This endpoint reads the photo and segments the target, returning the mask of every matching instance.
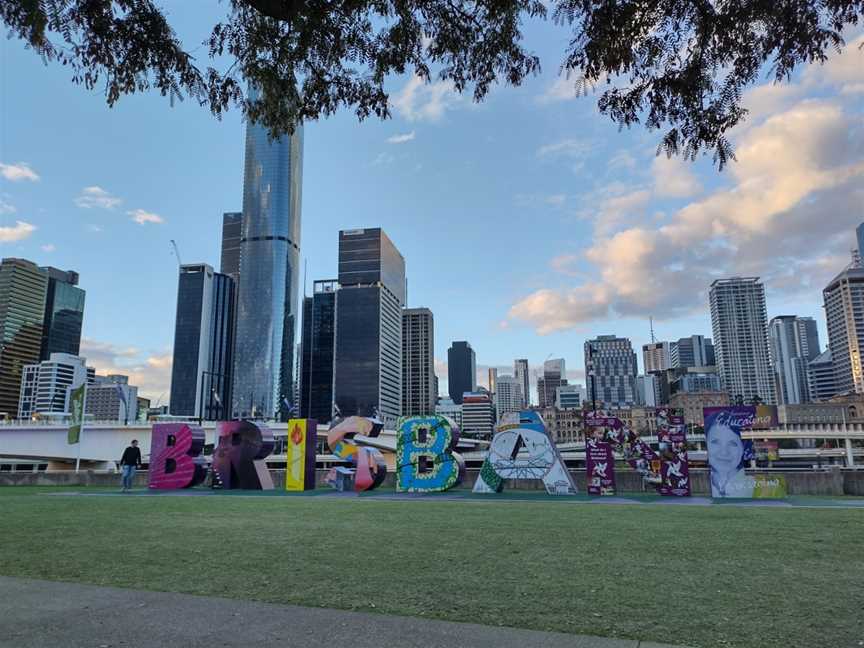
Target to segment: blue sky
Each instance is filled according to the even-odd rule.
[[[447,84],[424,85],[409,76],[391,79],[393,119],[359,122],[350,110],[306,126],[301,252],[308,261],[308,280],[335,277],[338,229],[381,225],[406,257],[410,305],[433,309],[442,392],[446,390],[446,349],[452,340],[467,339],[476,350],[480,373],[490,364],[512,373],[512,359],[525,356],[536,366],[549,356],[564,357],[574,379],[581,373],[583,340],[598,334],[630,336],[638,353],[649,338],[648,317],[652,315],[658,340],[711,332],[705,291],[713,277],[756,273],[767,281],[769,316],[790,313],[817,317],[825,344],[820,287],[845,265],[854,242],[854,226],[864,218],[864,54],[853,46],[824,66],[803,69],[788,85],[758,85],[744,98],[752,117],[732,134],[740,160],[719,174],[707,158],[691,163],[654,156],[660,135],[637,128],[622,131],[595,111],[596,96],[576,97],[570,82],[557,76],[567,33],[546,24],[529,27],[526,38],[542,58],[544,73],[518,88],[494,88],[481,106],[454,94]],[[79,272],[87,295],[83,352],[100,371],[124,371],[154,400],[168,391],[175,311],[177,264],[168,241],[176,239],[183,262],[207,262],[218,269],[221,214],[242,207],[243,123],[236,109],[219,122],[192,101],[173,105],[157,94],[129,96],[109,110],[100,91],[72,85],[68,68],[44,64],[19,41],[2,38],[0,53],[0,256],[17,256]],[[201,42],[226,5],[217,5],[209,18],[198,3],[169,3],[176,29],[186,43]]]

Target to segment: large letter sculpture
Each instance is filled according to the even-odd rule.
[[[287,491],[303,491],[315,488],[316,451],[317,447],[317,421],[313,419],[291,419],[288,423],[286,443],[286,478],[285,487]]]
[[[464,460],[455,450],[458,441],[459,431],[454,422],[447,418],[439,415],[401,417],[397,423],[397,448],[396,452],[397,476],[396,491],[407,492],[434,492],[445,491],[461,483],[465,471]]]
[[[517,413],[505,414],[494,435],[487,455],[473,489],[473,493],[497,493],[503,491],[504,479],[521,479],[542,480],[547,493],[555,495],[568,495],[577,493],[576,486],[556,446],[552,440],[541,417],[534,411],[527,410]]]
[[[212,468],[213,472],[213,487],[227,489],[270,490],[274,488],[271,476],[264,460],[272,451],[276,442],[271,430],[263,424],[242,420],[217,423],[218,444],[214,452]]]
[[[333,421],[327,435],[327,442],[331,452],[341,459],[351,464],[354,472],[354,490],[359,492],[374,489],[384,481],[387,471],[386,463],[380,451],[372,447],[360,446],[355,442],[355,436],[359,435],[371,438],[377,437],[383,428],[383,424],[380,420],[357,416],[350,416],[344,419]],[[327,482],[336,484],[336,469],[332,469],[327,477]]]
[[[205,481],[207,473],[203,457],[200,456],[205,443],[205,434],[202,428],[184,423],[158,423],[153,425],[151,436],[149,471],[149,489],[176,489],[193,487]]]

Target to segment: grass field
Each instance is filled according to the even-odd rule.
[[[310,497],[148,497],[45,495],[46,489],[0,488],[0,574],[358,610],[702,646],[778,647],[797,646],[859,646],[864,639],[864,550],[864,510],[596,505],[569,505],[556,502],[396,501]]]

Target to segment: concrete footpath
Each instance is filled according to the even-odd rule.
[[[479,647],[502,648],[674,648],[663,644],[532,631],[386,615],[262,603],[247,601],[14,578],[0,576],[0,648],[42,648],[46,646],[61,646],[65,648],[145,648],[171,646],[219,648],[228,647],[349,646],[353,648],[384,648],[388,647],[445,648]]]

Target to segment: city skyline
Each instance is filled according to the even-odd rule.
[[[787,85],[760,85],[746,95],[752,118],[734,134],[739,160],[720,175],[706,158],[691,164],[655,156],[656,133],[618,131],[596,114],[591,98],[580,100],[550,71],[519,88],[497,91],[477,108],[440,86],[421,86],[408,79],[393,81],[394,119],[361,123],[348,113],[306,125],[302,258],[307,259],[307,296],[313,280],[333,276],[339,229],[382,226],[405,256],[409,276],[408,307],[428,306],[435,315],[435,355],[440,394],[447,393],[446,350],[454,340],[468,340],[477,353],[477,384],[484,384],[490,365],[510,376],[515,358],[529,358],[532,374],[549,355],[567,359],[569,380],[584,384],[582,348],[585,340],[608,334],[631,338],[635,350],[650,342],[648,318],[653,315],[656,339],[668,341],[695,334],[712,336],[706,294],[712,278],[747,274],[765,280],[768,319],[784,313],[816,318],[823,343],[828,339],[820,291],[844,266],[855,241],[862,169],[861,112],[853,107],[861,92],[851,85],[853,38],[846,53],[823,68],[806,68]],[[219,265],[222,214],[242,207],[243,125],[235,112],[219,122],[190,101],[171,108],[161,96],[126,97],[113,111],[106,108],[101,96],[72,86],[64,69],[44,66],[17,41],[3,41],[4,76],[22,91],[3,105],[0,192],[0,255],[77,271],[88,292],[81,354],[101,373],[123,373],[155,402],[169,390],[178,269],[168,241],[177,240],[183,262]],[[723,236],[706,227],[707,217],[716,218]],[[505,127],[514,120],[529,126],[516,133]],[[767,167],[766,158],[785,160],[777,169]],[[752,186],[773,201],[760,201]],[[573,128],[576,115],[585,126]]]

